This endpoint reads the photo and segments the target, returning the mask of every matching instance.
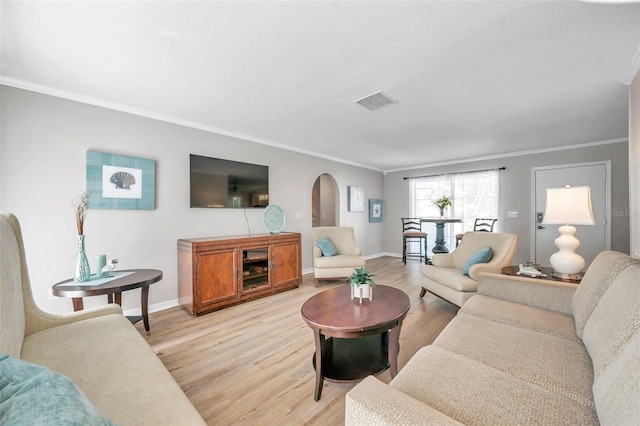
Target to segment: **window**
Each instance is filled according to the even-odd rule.
[[[439,210],[432,202],[446,194],[451,198],[452,206],[447,209],[445,213],[447,217],[463,218],[463,223],[453,224],[445,226],[445,241],[451,251],[455,246],[455,234],[473,230],[475,218],[498,218],[499,170],[484,171],[440,175],[410,179],[410,199],[411,217],[436,217],[440,215]],[[430,223],[423,223],[423,230],[429,234],[430,246],[435,240],[435,225]],[[494,230],[496,232],[498,224]]]

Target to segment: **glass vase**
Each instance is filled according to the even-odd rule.
[[[74,282],[85,282],[89,281],[90,277],[90,268],[88,260],[86,255],[85,248],[85,235],[77,235],[77,257],[73,276]]]

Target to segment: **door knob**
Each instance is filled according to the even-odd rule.
[[[537,229],[546,229],[546,227],[539,225],[538,224]]]

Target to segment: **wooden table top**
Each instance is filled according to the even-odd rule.
[[[62,297],[71,297],[76,298],[80,297],[100,295],[117,293],[137,288],[148,286],[161,280],[163,276],[162,271],[153,269],[130,269],[116,272],[134,272],[130,274],[101,284],[95,285],[86,284],[70,285],[74,279],[68,279],[58,283],[52,287],[52,293],[57,296]]]
[[[379,329],[387,324],[393,324],[404,319],[410,307],[409,297],[401,290],[388,286],[378,285],[373,288],[373,301],[363,299],[361,304],[358,299],[351,299],[351,292],[350,285],[346,284],[341,286],[335,287],[314,295],[303,304],[301,311],[303,318],[311,328],[336,332],[361,332]]]
[[[559,278],[552,276],[553,272],[553,268],[549,267],[540,267],[541,273],[545,274],[547,277],[539,276],[533,277],[526,275],[518,275],[519,266],[508,266],[502,268],[501,272],[506,275],[517,276],[528,278],[544,279],[548,280],[578,284],[581,282],[579,280],[575,280]]]
[[[440,223],[459,223],[463,222],[463,218],[456,218],[436,217],[424,217],[419,219],[421,222]]]

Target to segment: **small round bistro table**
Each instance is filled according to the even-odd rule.
[[[162,271],[153,269],[132,269],[113,272],[111,273],[117,277],[112,280],[94,285],[91,284],[91,280],[85,283],[74,283],[72,278],[55,284],[52,288],[53,295],[61,297],[71,297],[73,303],[74,311],[78,311],[83,309],[83,297],[102,295],[107,294],[109,304],[114,302],[121,305],[121,295],[123,291],[141,288],[141,304],[142,316],[138,316],[128,317],[132,323],[143,320],[146,332],[150,335],[150,328],[148,316],[148,304],[149,286],[161,280],[163,276]],[[124,275],[119,277],[116,275]]]
[[[436,234],[435,245],[432,250],[433,254],[445,253],[449,253],[449,250],[446,245],[444,234],[444,228],[445,224],[456,223],[461,223],[463,222],[462,218],[445,218],[443,217],[435,218],[424,217],[419,219],[422,222],[435,223],[436,227]]]
[[[336,382],[354,382],[389,369],[392,379],[397,373],[397,357],[399,349],[399,337],[402,323],[410,308],[409,297],[402,291],[389,286],[377,285],[373,292],[374,300],[351,299],[351,290],[349,284],[326,290],[313,296],[304,303],[301,309],[302,317],[313,331],[316,349],[313,360],[316,373],[314,400],[318,401],[321,396],[324,380]]]

